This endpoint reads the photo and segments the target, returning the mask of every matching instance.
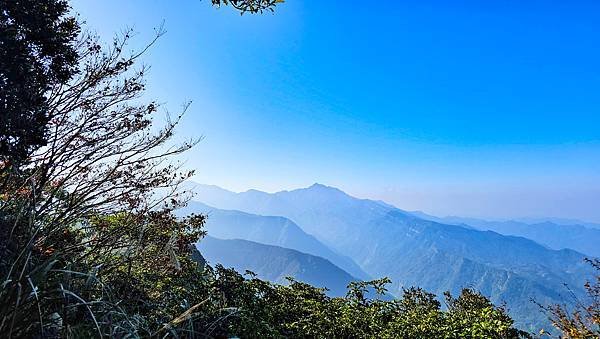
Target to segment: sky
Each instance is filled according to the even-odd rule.
[[[383,200],[406,210],[421,210],[438,216],[453,215],[490,218],[554,216],[600,222],[600,26],[598,1],[361,1],[311,1],[287,0],[271,14],[241,16],[231,8],[214,9],[209,0],[160,1],[156,0],[75,0],[72,5],[89,28],[108,42],[117,33],[131,26],[136,33],[132,49],[150,40],[154,29],[164,23],[166,33],[142,60],[149,66],[147,98],[159,100],[173,114],[178,113],[184,102],[193,101],[178,130],[177,139],[204,137],[183,159],[186,167],[196,169],[195,180],[240,192],[252,188],[271,192],[308,186],[316,182],[333,186],[359,197]]]

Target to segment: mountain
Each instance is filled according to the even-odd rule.
[[[600,257],[600,229],[591,228],[577,224],[559,224],[547,221],[541,222],[527,223],[513,220],[501,221],[489,221],[472,218],[450,217],[439,218],[420,212],[411,212],[412,214],[421,218],[443,223],[463,226],[468,225],[481,230],[491,230],[506,235],[511,235],[520,236],[534,240],[553,249],[562,249],[569,248],[597,258]]]
[[[278,216],[263,216],[232,210],[226,210],[218,209],[196,201],[190,201],[186,207],[178,211],[178,215],[186,215],[192,213],[202,213],[208,216],[205,227],[208,235],[222,239],[242,239],[270,245],[283,247],[325,258],[357,278],[364,280],[371,278],[352,259],[334,252],[314,237],[306,233],[297,225],[289,219]]]
[[[540,217],[536,218],[531,217],[527,218],[518,218],[513,220],[529,224],[543,223],[548,222],[554,223],[560,225],[567,225],[565,226],[574,225],[580,225],[589,228],[600,229],[600,224],[598,223],[589,222],[576,219],[565,218],[547,217]]]
[[[347,195],[340,190],[322,185],[316,184],[309,188],[291,191],[284,191],[271,194],[255,190],[238,193],[229,192],[216,186],[196,185],[194,189],[196,195],[194,199],[215,207],[246,212],[255,214],[281,216],[291,219],[305,231],[335,249],[340,245],[329,243],[331,238],[335,241],[353,242],[357,241],[357,234],[352,231],[366,222],[392,208],[380,202],[352,198],[346,200]],[[338,213],[329,213],[334,211]]]
[[[473,287],[490,297],[494,303],[506,302],[510,312],[522,328],[538,330],[540,325],[546,325],[545,317],[534,303],[530,302],[531,297],[543,304],[571,302],[570,292],[563,284],[567,284],[577,296],[583,295],[582,285],[591,272],[584,262],[584,255],[572,250],[553,250],[528,239],[425,220],[381,202],[354,198],[336,188],[316,184],[308,188],[279,192],[271,194],[254,190],[240,193],[234,193],[212,187],[211,192],[201,185],[196,187],[197,199],[214,206],[257,214],[282,216],[290,219],[304,230],[335,250],[350,257],[373,277],[387,276],[392,279],[391,294],[399,294],[402,288],[415,285],[439,294],[447,290],[456,293],[463,287]]]
[[[249,270],[257,274],[259,278],[282,284],[288,284],[286,277],[292,277],[299,281],[305,282],[317,287],[328,287],[330,296],[345,296],[347,286],[350,282],[358,280],[326,259],[283,247],[267,245],[245,240],[237,239],[223,240],[207,236],[196,245],[198,249],[210,264],[220,263],[225,267],[231,267],[242,273]]]

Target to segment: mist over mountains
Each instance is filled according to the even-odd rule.
[[[177,212],[181,215],[186,215],[192,212],[207,214],[208,220],[206,230],[210,236],[221,239],[243,239],[268,245],[278,246],[321,257],[328,260],[355,277],[362,279],[370,279],[369,275],[362,270],[352,259],[335,252],[311,235],[306,233],[292,221],[284,217],[278,216],[263,216],[232,210],[226,210],[218,209],[196,201],[192,201],[185,207]]]
[[[563,249],[568,248],[573,249],[593,257],[600,257],[600,229],[595,227],[593,223],[587,223],[575,220],[549,218],[545,219],[541,218],[498,221],[490,221],[472,218],[463,218],[454,216],[441,218],[429,215],[422,212],[411,212],[414,216],[424,219],[452,225],[468,226],[483,230],[491,230],[506,235],[510,235],[521,236],[530,239],[554,249]]]
[[[545,323],[545,317],[531,300],[544,304],[569,303],[571,296],[568,286],[576,296],[583,296],[582,287],[590,271],[584,261],[587,254],[563,247],[567,245],[594,252],[591,243],[577,241],[576,236],[559,240],[558,235],[566,226],[553,224],[546,231],[543,225],[532,226],[521,223],[509,226],[481,223],[466,224],[459,220],[444,220],[404,211],[383,202],[355,198],[336,188],[316,184],[307,188],[270,193],[253,190],[240,193],[234,193],[215,186],[195,185],[193,189],[197,196],[193,198],[205,204],[192,202],[186,211],[208,212],[207,230],[209,235],[225,239],[243,239],[265,244],[291,248],[306,254],[327,258],[329,262],[358,278],[387,276],[393,281],[388,292],[398,296],[404,287],[419,286],[439,295],[446,291],[457,293],[463,288],[470,287],[478,290],[499,304],[504,303],[522,328],[534,330]],[[582,226],[585,237],[592,242],[597,235],[592,230]],[[280,272],[266,272],[263,268],[262,276],[280,278]],[[240,269],[251,264],[238,261],[233,265]],[[230,255],[223,261],[232,262]],[[211,259],[219,261],[219,254]]]
[[[330,296],[344,296],[346,292],[346,287],[350,282],[359,280],[329,261],[321,257],[278,246],[267,245],[251,241],[239,239],[219,239],[208,236],[196,245],[198,249],[209,263],[219,263],[226,267],[231,267],[242,273],[248,270],[256,274],[258,278],[281,284],[288,284],[287,277],[292,277],[297,280],[322,288],[328,288]]]

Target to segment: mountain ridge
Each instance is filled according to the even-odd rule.
[[[196,201],[190,201],[187,206],[178,211],[179,216],[194,213],[202,213],[207,215],[205,227],[208,235],[223,239],[241,239],[271,245],[284,247],[324,258],[356,277],[365,280],[371,278],[353,260],[332,250],[313,236],[304,232],[301,228],[292,221],[282,216],[276,216],[260,215],[234,210],[219,209]]]
[[[437,217],[418,211],[412,213],[417,216],[425,219],[443,223],[472,227],[481,230],[490,230],[495,231],[501,234],[519,236],[534,240],[552,249],[559,250],[568,248],[595,257],[600,257],[600,229],[597,229],[578,224],[572,225],[563,225],[548,221],[536,223],[527,223],[515,220],[494,221],[472,218],[464,218],[455,216],[441,217]]]
[[[214,264],[218,263],[227,268],[232,267],[237,271],[243,273],[247,270],[256,274],[258,278],[285,285],[289,283],[286,277],[291,277],[298,281],[304,282],[314,286],[328,289],[331,296],[345,296],[346,288],[350,282],[359,280],[326,259],[291,249],[240,239],[220,239],[208,236],[198,242],[196,247],[208,262]]]
[[[395,295],[408,285],[416,285],[439,294],[443,289],[455,293],[465,286],[476,285],[478,289],[490,292],[489,297],[495,302],[506,301],[521,326],[532,330],[539,329],[545,318],[539,314],[539,308],[525,297],[525,293],[545,304],[563,302],[562,293],[567,293],[565,282],[578,295],[582,294],[583,279],[589,272],[583,261],[584,255],[573,250],[552,250],[529,239],[517,236],[508,236],[492,231],[484,231],[425,220],[387,204],[367,199],[358,199],[330,188],[317,186],[282,192],[250,194],[228,192],[226,198],[211,203],[221,203],[223,207],[254,213],[284,216],[293,221],[305,231],[339,252],[349,256],[369,274],[375,277],[389,276],[393,281],[390,292]],[[212,200],[211,196],[199,190],[203,199]]]

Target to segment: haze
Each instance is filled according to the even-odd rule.
[[[381,199],[407,210],[422,210],[431,214],[505,218],[529,216],[567,217],[600,222],[600,103],[599,86],[600,34],[599,3],[594,1],[547,2],[542,1],[487,3],[464,1],[450,5],[445,1],[359,2],[352,3],[287,0],[274,15],[242,16],[233,11],[212,9],[208,0],[178,2],[177,7],[166,1],[75,1],[75,8],[104,38],[122,29],[125,22],[136,28],[140,44],[147,40],[164,19],[167,36],[155,45],[146,61],[151,67],[149,95],[166,104],[174,114],[186,100],[194,101],[179,131],[179,138],[205,136],[204,140],[184,158],[187,167],[197,169],[196,181],[239,191],[254,188],[270,192],[306,186],[316,182],[334,186],[358,197]]]

